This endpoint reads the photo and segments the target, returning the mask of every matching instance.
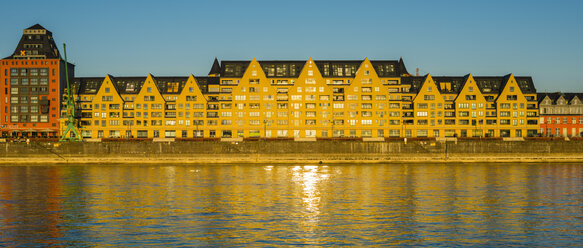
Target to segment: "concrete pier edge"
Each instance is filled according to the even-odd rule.
[[[496,140],[459,140],[455,142],[441,142],[433,140],[408,141],[407,143],[396,141],[372,142],[350,141],[296,142],[292,141],[199,142],[195,141],[171,142],[86,142],[56,143],[44,142],[18,143],[14,142],[0,143],[0,166],[27,164],[94,164],[98,163],[133,164],[210,164],[233,163],[301,163],[311,164],[318,163],[338,164],[343,163],[448,163],[457,162],[461,163],[480,162],[583,162],[583,141],[526,141],[512,142]]]

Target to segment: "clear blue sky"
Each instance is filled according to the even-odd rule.
[[[409,72],[414,73],[417,67],[422,74],[457,76],[471,73],[475,75],[505,75],[509,73],[525,76],[532,76],[538,91],[583,92],[583,80],[579,75],[583,66],[583,1],[401,1],[298,1],[120,1],[3,1],[0,16],[0,57],[9,56],[14,50],[24,29],[37,23],[52,31],[57,44],[67,43],[69,61],[76,63],[76,76],[142,76],[148,73],[160,76],[206,75],[215,57],[226,60],[249,60],[255,57],[260,60],[305,60],[310,57],[317,59],[382,59],[395,60],[402,56]]]

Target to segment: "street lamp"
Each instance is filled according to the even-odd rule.
[[[195,120],[196,130],[195,137],[193,138],[198,138],[199,136],[199,130],[198,126],[199,124],[198,120]]]
[[[264,126],[264,140],[267,138],[266,125],[268,121],[269,120],[263,120]]]

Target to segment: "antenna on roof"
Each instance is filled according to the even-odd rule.
[[[416,76],[419,76],[419,70],[420,70],[417,66],[416,71]]]

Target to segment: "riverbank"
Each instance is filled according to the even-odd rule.
[[[583,162],[583,141],[531,141],[467,140],[452,142],[429,141],[411,141],[406,143],[402,141],[369,142],[353,141],[324,141],[318,142],[264,141],[226,142],[213,141],[203,142],[192,141],[174,142],[108,142],[56,143],[42,142],[20,143],[0,143],[0,165],[33,164],[74,164],[97,163],[147,164],[162,163],[185,164],[206,163],[311,163],[371,163],[482,162]]]

